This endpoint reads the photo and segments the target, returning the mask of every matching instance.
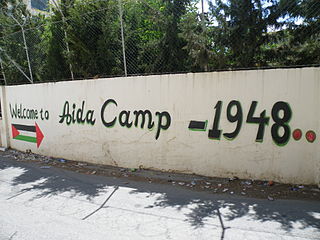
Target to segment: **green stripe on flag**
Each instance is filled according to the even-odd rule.
[[[25,141],[29,142],[36,143],[37,141],[36,137],[25,136],[23,135],[19,135],[17,136],[13,139]]]

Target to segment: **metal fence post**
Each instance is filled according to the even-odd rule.
[[[12,14],[11,17],[19,26],[20,26],[23,38],[24,46],[26,54],[28,65],[29,70],[30,78],[31,83],[34,83],[33,78],[32,70],[31,66],[31,62],[30,61],[28,49],[27,42],[25,37],[25,33],[23,25],[21,24],[20,23]]]
[[[31,82],[34,83],[32,71],[30,59],[28,49],[27,42],[25,36],[25,34],[23,26],[21,26],[22,30],[23,39],[25,47],[26,54],[27,58],[29,71],[30,75]]]
[[[66,22],[64,14],[60,7],[56,2],[55,0],[53,2],[55,6],[59,11],[62,17],[63,24],[63,28],[65,39],[65,43],[68,55],[69,58],[70,55],[70,50],[68,40],[67,42],[68,36],[66,30],[65,31]],[[74,80],[74,75],[72,65],[73,64],[69,63],[69,68],[72,80]]]
[[[123,19],[122,5],[122,1],[120,0],[118,0],[119,6],[120,23],[121,27],[121,32],[122,44],[123,60],[124,67],[125,77],[127,77],[127,69],[126,58],[125,47],[124,36]]]
[[[7,85],[5,74],[3,65],[1,55],[0,57],[0,64],[1,70],[5,85]]]

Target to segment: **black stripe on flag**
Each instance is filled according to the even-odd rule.
[[[36,132],[36,127],[34,126],[22,125],[16,124],[12,124],[17,130],[26,131],[32,132]]]

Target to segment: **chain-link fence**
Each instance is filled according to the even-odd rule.
[[[5,84],[13,84],[120,76],[225,70],[303,66],[320,65],[320,0],[217,0],[213,1],[171,0],[69,0],[51,1],[50,11],[39,14],[30,14],[26,6],[18,0],[9,0],[1,6],[0,21],[0,81]]]

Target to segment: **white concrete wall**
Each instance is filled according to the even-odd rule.
[[[1,146],[5,148],[9,147],[9,144],[10,132],[8,128],[7,116],[6,107],[7,106],[6,101],[6,93],[5,88],[6,87],[2,86],[0,88],[0,105],[1,109],[0,126],[0,140]]]
[[[139,167],[223,177],[237,176],[241,178],[268,179],[290,183],[319,183],[320,158],[319,151],[319,108],[320,98],[319,94],[320,68],[302,68],[295,69],[261,70],[169,75],[120,78],[14,86],[6,87],[6,101],[8,124],[10,131],[10,147],[24,151],[29,148],[33,152],[63,158],[124,167]],[[106,107],[103,115],[106,122],[111,122],[122,110],[130,111],[130,121],[134,120],[133,111],[138,110],[150,110],[155,123],[153,129],[134,127],[121,127],[118,118],[113,128],[104,127],[101,116],[102,105],[109,99],[115,99],[117,107],[111,103]],[[271,116],[271,111],[276,102],[287,102],[291,109],[292,116],[288,124],[291,130],[289,141],[283,146],[278,146],[271,135],[271,129],[275,122]],[[65,121],[59,124],[66,100],[70,105],[70,112],[72,112],[72,105],[76,103],[76,111],[85,100],[85,114],[89,110],[93,111],[94,125],[73,123],[67,125]],[[12,138],[11,124],[35,126],[35,121],[43,133],[44,137],[40,145]],[[224,133],[232,132],[237,124],[229,122],[226,115],[227,106],[231,100],[236,100],[241,104],[243,119],[238,136],[231,141],[223,137]],[[258,102],[253,116],[258,117],[262,111],[266,109],[266,116],[270,117],[269,125],[265,125],[265,129],[263,142],[255,142],[259,125],[246,123],[247,117],[252,101]],[[218,100],[223,102],[219,127],[222,131],[220,140],[208,139],[208,132],[212,127]],[[9,105],[13,106],[22,104],[22,108],[38,110],[38,119],[23,119],[12,116]],[[159,117],[156,112],[163,113],[162,126],[166,126],[167,120],[163,112],[167,112],[171,118],[170,127],[166,130],[160,130],[160,135],[156,141]],[[188,127],[191,120],[204,121],[208,120],[206,131],[190,131]],[[317,139],[312,143],[307,141],[305,135],[308,130],[313,130],[317,135]],[[301,140],[295,141],[291,135],[294,129],[301,129],[303,134]],[[35,133],[23,132],[19,134],[33,136]],[[47,110],[50,118],[45,120],[44,114]],[[235,115],[236,106],[230,112]],[[283,135],[283,130],[279,130],[279,135]],[[43,119],[39,116],[42,109]],[[279,116],[284,117],[281,110]]]

